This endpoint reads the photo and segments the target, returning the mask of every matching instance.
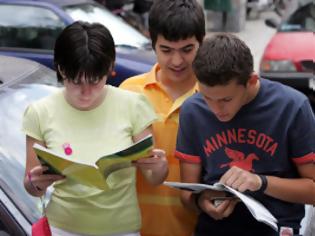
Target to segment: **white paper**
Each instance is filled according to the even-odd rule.
[[[199,193],[207,189],[219,191],[224,191],[229,192],[238,197],[245,205],[257,221],[262,222],[268,225],[274,229],[276,231],[278,231],[277,220],[270,212],[266,207],[256,200],[251,197],[244,194],[228,186],[218,183],[211,185],[196,183],[189,183],[173,182],[169,182],[165,181],[163,184],[167,186],[183,190],[186,190],[191,191],[195,193]]]

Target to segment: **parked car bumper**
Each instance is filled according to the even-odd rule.
[[[304,73],[299,72],[293,73],[289,73],[269,72],[264,72],[260,73],[261,77],[275,81],[277,81],[292,87],[299,90],[308,90],[315,91],[315,77],[313,73],[306,72]]]
[[[310,99],[313,109],[315,109],[315,76],[313,73],[309,72],[284,73],[276,72],[261,72],[260,75],[262,78],[269,79],[275,81],[276,81],[294,88],[302,92]]]

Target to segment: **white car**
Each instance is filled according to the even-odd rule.
[[[26,152],[25,141],[25,134],[21,131],[22,119],[25,108],[32,102],[44,96],[48,95],[58,87],[56,73],[52,70],[34,61],[12,57],[0,56],[0,152],[0,236],[15,235],[31,235],[31,224],[38,220],[41,215],[40,203],[39,198],[31,197],[25,190],[23,184],[25,165]]]

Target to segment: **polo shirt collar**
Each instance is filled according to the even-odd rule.
[[[145,87],[152,84],[158,84],[158,82],[156,76],[159,69],[160,71],[160,66],[157,64],[155,64],[149,72],[148,72],[146,80],[144,85]]]
[[[169,112],[168,111],[168,116],[174,112],[181,107],[181,106],[186,99],[191,96],[197,92],[198,92],[199,89],[198,88],[197,81],[195,85],[195,86],[184,94],[175,100]]]

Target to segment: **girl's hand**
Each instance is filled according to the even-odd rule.
[[[29,184],[35,191],[42,192],[46,191],[47,188],[56,181],[62,180],[66,177],[62,175],[50,174],[43,173],[49,169],[47,166],[43,166],[39,165],[33,168],[28,172],[26,177]]]
[[[148,156],[137,160],[133,162],[133,165],[140,168],[144,170],[150,170],[155,171],[161,169],[163,169],[167,167],[167,160],[165,155],[165,151],[160,149],[154,149],[152,150],[151,150]]]
[[[164,181],[167,176],[168,172],[168,165],[165,153],[165,151],[160,149],[153,149],[149,154],[147,157],[139,159],[140,160],[133,161],[133,165],[139,168],[146,177],[149,182],[154,185],[156,185],[160,184]]]

